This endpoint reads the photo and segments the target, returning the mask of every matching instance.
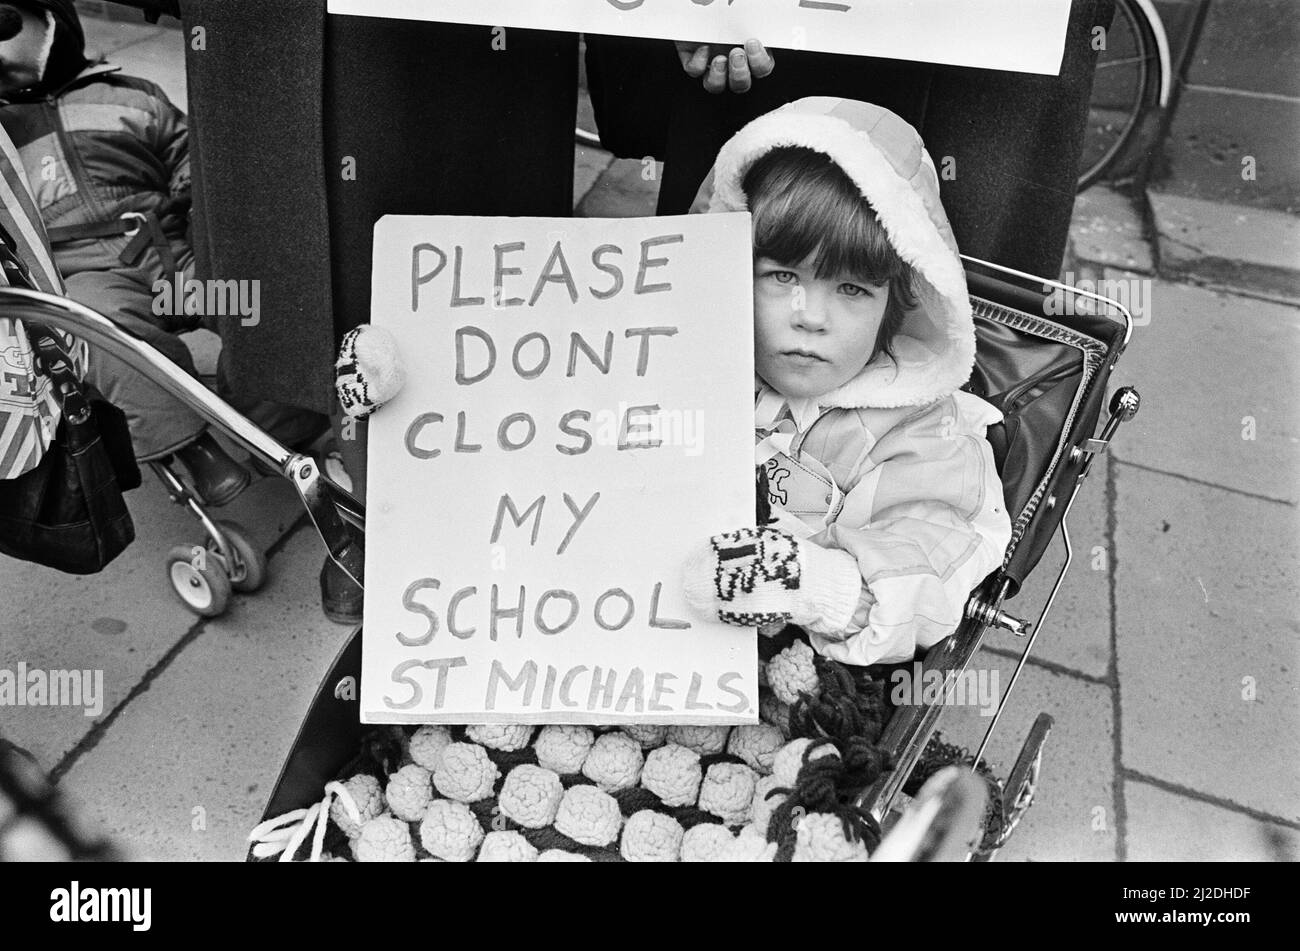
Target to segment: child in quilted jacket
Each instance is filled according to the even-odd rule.
[[[17,147],[38,204],[68,297],[100,312],[193,375],[197,373],[190,350],[178,334],[201,326],[204,295],[193,295],[194,256],[188,236],[191,180],[186,117],[156,84],[86,58],[82,27],[72,0],[6,0],[0,6],[10,37],[0,41],[0,121]],[[194,488],[209,505],[229,503],[250,481],[250,474],[219,446],[198,414],[113,355],[95,349],[89,362],[88,379],[127,414],[136,455],[142,462],[177,456],[190,472]],[[323,417],[222,394],[262,427],[289,444],[308,440],[328,423]]]
[[[193,255],[186,238],[190,180],[185,117],[156,85],[86,59],[81,24],[71,0],[13,0],[0,6],[9,20],[17,13],[22,27],[0,46],[0,121],[20,151],[69,297],[98,311],[153,346],[187,372],[196,373],[189,349],[174,333],[196,327],[198,321],[159,317],[154,310],[155,282],[193,276]],[[179,456],[190,470],[196,491],[210,504],[226,504],[249,483],[249,474],[223,451],[201,417],[113,355],[94,350],[89,363],[88,379],[127,414],[136,455],[143,461]]]
[[[765,473],[771,522],[714,536],[685,567],[685,594],[695,608],[728,623],[774,633],[790,622],[804,627],[815,651],[843,663],[862,666],[905,661],[955,631],[971,591],[1001,563],[1012,531],[986,430],[1002,417],[989,403],[961,390],[975,363],[975,330],[961,262],[939,198],[937,174],[916,130],[890,111],[860,102],[816,97],[795,102],[750,123],[723,147],[708,183],[710,212],[751,211],[753,226],[756,462]],[[339,360],[338,392],[346,413],[363,418],[399,392],[404,375],[392,338],[365,326],[345,337]]]
[[[804,628],[818,653],[854,666],[904,661],[956,630],[971,590],[1000,565],[1012,531],[986,430],[1002,418],[993,406],[961,389],[971,373],[975,351],[974,326],[960,259],[940,201],[936,171],[915,130],[888,110],[858,102],[820,98],[800,100],[753,121],[722,147],[711,178],[710,212],[749,210],[753,216],[757,463],[764,467],[773,522],[714,536],[687,567],[687,597],[695,607],[728,623],[774,631],[791,622]]]

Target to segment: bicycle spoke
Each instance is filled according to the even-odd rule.
[[[1103,69],[1108,69],[1117,66],[1136,64],[1146,64],[1155,60],[1155,56],[1149,54],[1145,56],[1133,57],[1121,60],[1108,60],[1104,62],[1098,62],[1096,68],[1099,71]]]

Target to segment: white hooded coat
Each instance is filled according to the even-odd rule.
[[[906,661],[956,630],[971,591],[1001,563],[1012,532],[986,431],[1002,417],[992,405],[959,389],[970,377],[975,355],[975,331],[962,266],[940,198],[936,171],[915,130],[891,111],[864,103],[831,98],[807,98],[753,120],[722,148],[706,188],[711,212],[748,211],[741,182],[754,161],[778,146],[805,146],[827,155],[852,179],[875,210],[893,248],[916,271],[918,306],[907,312],[890,356],[881,354],[850,381],[817,399],[788,401],[759,380],[755,403],[760,462],[768,467],[769,497],[778,525],[828,550],[851,556],[858,572],[837,573],[852,585],[806,577],[805,585],[824,584],[819,596],[826,609],[820,621],[806,625],[815,650],[835,660],[856,665]]]

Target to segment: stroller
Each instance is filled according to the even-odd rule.
[[[977,331],[977,364],[966,389],[1000,408],[1005,421],[988,431],[1014,530],[1002,566],[971,593],[961,627],[917,660],[923,673],[937,672],[946,684],[966,670],[991,628],[1004,628],[1025,639],[1023,652],[971,765],[979,763],[1073,558],[1066,517],[1085,478],[1120,426],[1139,411],[1138,393],[1124,386],[1107,402],[1107,381],[1131,337],[1133,322],[1127,310],[1115,301],[983,261],[964,258]],[[30,291],[0,288],[0,308],[7,316],[73,333],[144,372],[293,483],[332,559],[358,583],[363,581],[364,508],[321,471],[313,460],[287,450],[151,348],[124,333],[103,317],[70,301]],[[318,802],[321,790],[355,757],[365,731],[359,717],[361,630],[352,633],[320,684],[269,799],[265,817],[278,816]],[[938,725],[945,706],[941,700],[897,707],[879,739],[894,766],[858,795],[857,806],[885,828],[908,798],[902,792]],[[1033,800],[1052,718],[1040,713],[1008,775],[984,839],[964,856],[977,861],[989,860],[1004,845]],[[1005,610],[1059,531],[1067,558],[1037,619],[1031,623]]]

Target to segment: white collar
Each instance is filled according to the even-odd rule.
[[[817,399],[810,397],[789,399],[784,396],[760,379],[756,378],[758,388],[755,398],[755,429],[767,432],[777,429],[783,418],[787,418],[793,422],[796,433],[806,432],[822,414],[822,408]]]

